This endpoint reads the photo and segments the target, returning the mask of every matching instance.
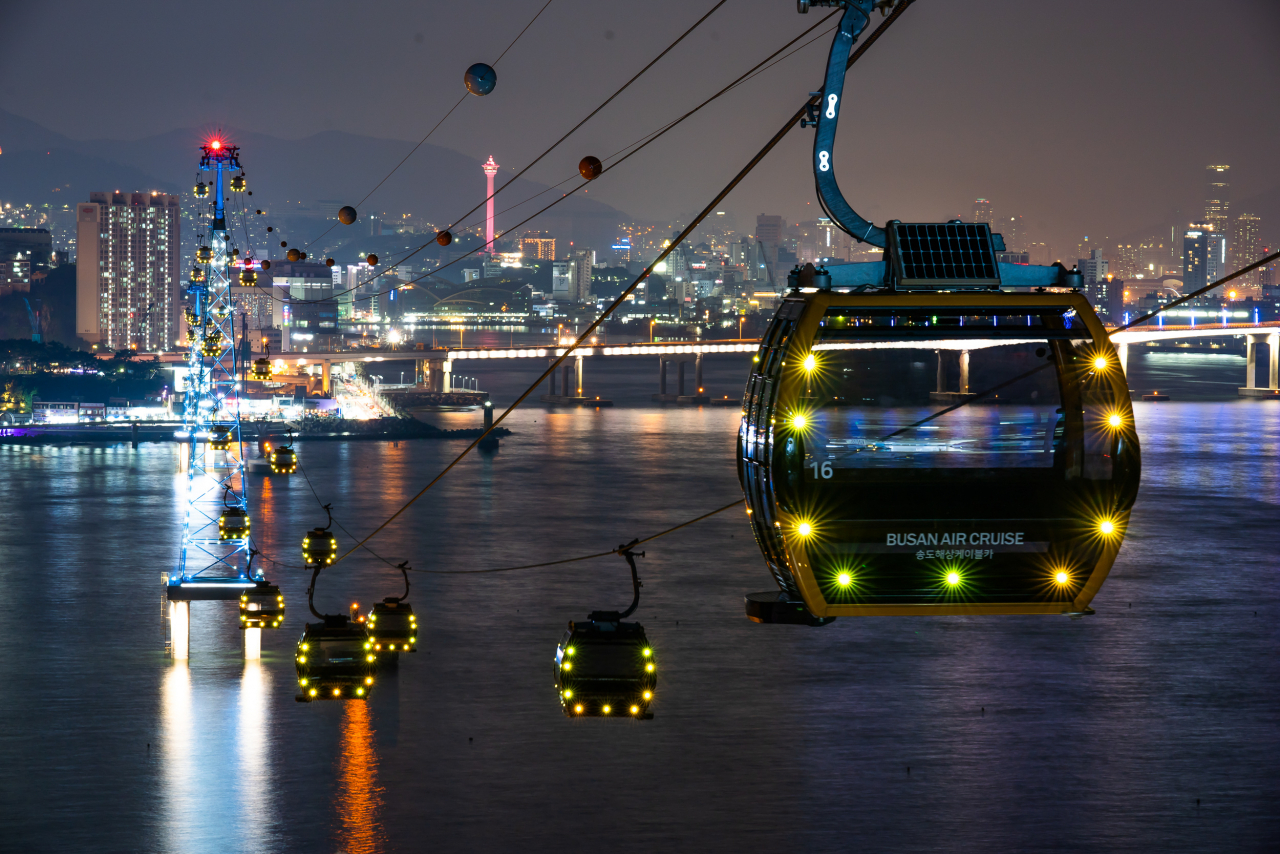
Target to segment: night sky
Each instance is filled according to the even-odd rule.
[[[874,221],[968,216],[975,195],[992,198],[996,215],[1023,214],[1035,239],[1064,247],[1084,234],[1120,236],[1171,223],[1175,209],[1194,217],[1202,205],[1203,166],[1213,161],[1231,164],[1236,208],[1263,214],[1265,239],[1280,239],[1280,164],[1275,156],[1280,120],[1273,101],[1280,88],[1280,4],[1270,0],[1079,0],[1071,3],[1042,0],[919,0],[851,73],[839,144],[835,163],[853,206]],[[295,140],[326,129],[415,142],[455,102],[467,64],[495,60],[543,0],[492,0],[488,2],[104,3],[99,2],[0,3],[0,107],[76,139],[136,139],[180,128],[210,128],[225,124]],[[481,159],[492,153],[503,167],[523,165],[589,111],[714,4],[664,0],[624,3],[556,0],[498,66],[499,85],[491,97],[468,99],[431,141]],[[750,157],[821,80],[829,38],[824,38],[734,92],[592,188],[591,196],[641,219],[690,217]],[[793,0],[730,0],[696,32],[528,177],[551,185],[569,176],[581,155],[608,155],[694,105],[829,11],[797,15]],[[724,205],[747,232],[760,212],[782,213],[793,221],[818,217],[808,159],[811,131],[796,130]],[[324,175],[316,175],[315,198],[325,198]]]

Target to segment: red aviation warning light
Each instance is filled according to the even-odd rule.
[[[221,147],[221,140],[215,139],[210,142],[210,147],[215,150],[219,150]]]

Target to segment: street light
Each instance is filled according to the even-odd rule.
[[[656,318],[651,318],[650,325],[651,340],[651,344],[654,343],[654,326],[656,323]]]

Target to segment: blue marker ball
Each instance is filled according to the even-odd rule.
[[[483,96],[492,92],[496,84],[496,71],[490,66],[483,63],[476,63],[468,68],[464,77],[464,82],[467,89],[472,95]]]

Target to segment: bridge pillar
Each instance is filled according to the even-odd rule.
[[[573,383],[572,376],[573,366],[567,362],[561,364],[563,393],[566,396],[573,396]]]
[[[327,358],[322,361],[322,392],[325,394],[331,394],[331,373],[332,361]]]
[[[703,352],[696,353],[695,366],[695,378],[696,394],[701,395],[704,393],[703,377]]]
[[[667,360],[659,355],[659,394],[663,395],[667,394]]]
[[[686,395],[685,384],[686,362],[680,361],[677,365],[677,394],[682,397]]]
[[[1280,390],[1280,333],[1271,333],[1267,338],[1268,345],[1270,353],[1269,364],[1269,388],[1275,390]]]
[[[576,384],[573,396],[580,397],[584,396],[584,357],[578,354],[575,359],[575,366],[574,364]]]
[[[940,350],[935,351],[937,355],[936,392],[940,394],[946,392],[946,375],[944,357],[944,352]]]
[[[1246,335],[1246,383],[1245,388],[1251,389],[1256,387],[1256,379],[1257,345],[1264,336],[1256,335]]]
[[[186,601],[169,601],[169,608],[171,645],[172,657],[176,660],[185,660],[189,658],[190,624],[190,603]]]
[[[441,362],[441,390],[446,393],[452,391],[452,361],[446,359]]]
[[[1123,373],[1127,376],[1127,362],[1129,355],[1129,344],[1123,343],[1117,346],[1118,359]]]
[[[958,391],[963,394],[969,393],[969,374],[970,352],[967,350],[961,350],[959,360],[960,374]]]
[[[1280,399],[1280,333],[1255,333],[1246,335],[1246,367],[1247,373],[1245,386],[1239,388],[1239,393],[1242,397],[1276,399]],[[1266,387],[1259,387],[1257,380],[1257,345],[1266,343],[1269,350],[1269,361],[1268,382]]]

